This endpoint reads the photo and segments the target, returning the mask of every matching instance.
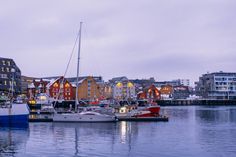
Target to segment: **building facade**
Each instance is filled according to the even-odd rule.
[[[189,87],[187,86],[179,85],[181,86],[177,86],[173,87],[173,91],[172,96],[173,99],[187,99],[190,95]]]
[[[89,76],[79,81],[78,92],[78,99],[81,100],[95,100],[100,99],[101,95],[101,88],[100,83],[99,83],[91,76]]]
[[[151,85],[149,86],[143,89],[145,90],[141,91],[137,94],[137,98],[140,99],[156,100],[159,100],[161,97],[160,91],[158,89],[155,85]]]
[[[175,86],[179,86],[183,85],[184,86],[190,86],[190,80],[188,79],[175,79],[177,80],[167,81],[159,81],[154,83],[156,87],[161,87],[167,85]]]
[[[68,101],[75,100],[75,92],[71,83],[66,79],[62,77],[59,77],[59,78],[55,80],[51,80],[51,82],[47,84],[47,93],[50,97],[55,99],[56,100],[63,100]]]
[[[173,87],[170,85],[163,85],[160,90],[161,98],[162,99],[171,99],[172,97],[173,91]]]
[[[127,80],[124,81],[120,82],[118,82],[114,83],[112,88],[113,98],[114,99],[118,100],[122,100],[135,99],[136,97],[135,87],[133,83]]]
[[[21,72],[17,65],[16,64],[13,59],[7,58],[1,58],[0,56],[0,92],[3,93],[7,94],[12,92],[12,83],[13,85],[13,91],[14,95],[20,94],[21,92]]]
[[[222,72],[223,71],[219,72],[211,73],[204,74],[200,77],[198,82],[196,82],[196,86],[195,88],[197,95],[202,97],[206,99],[236,99],[236,73]]]
[[[28,84],[27,94],[28,98],[33,99],[34,97],[35,99],[37,95],[41,93],[47,93],[47,85],[48,85],[50,81],[45,79],[33,79],[33,81],[32,82]]]

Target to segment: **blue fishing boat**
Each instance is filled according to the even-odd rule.
[[[22,126],[26,126],[28,125],[28,121],[29,113],[28,105],[23,103],[17,103],[5,102],[0,104],[0,126],[17,126],[21,127]]]

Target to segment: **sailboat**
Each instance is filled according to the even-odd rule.
[[[27,104],[22,101],[21,102],[18,98],[14,103],[13,100],[13,92],[14,88],[13,86],[14,78],[12,78],[11,88],[12,100],[5,100],[4,102],[0,103],[0,126],[13,127],[21,127],[28,126],[29,109]],[[12,71],[14,72],[13,69]]]
[[[75,113],[54,113],[53,120],[53,122],[115,122],[116,120],[116,119],[115,115],[111,114],[106,114],[102,112],[99,112],[99,110],[87,110],[87,109],[85,106],[82,111],[78,112],[78,103],[79,105],[78,96],[78,90],[79,82],[78,84],[79,72],[79,66],[80,54],[81,40],[82,22],[80,22],[79,38],[78,53],[77,73],[76,90],[76,94],[75,109]]]

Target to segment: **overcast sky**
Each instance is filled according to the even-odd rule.
[[[23,75],[30,76],[39,77],[63,75],[72,50],[76,35],[79,29],[79,22],[83,21],[81,52],[80,75],[95,75],[103,76],[105,80],[119,76],[126,76],[129,78],[146,78],[153,77],[157,80],[169,80],[181,78],[188,78],[195,82],[202,73],[221,71],[231,72],[236,71],[236,0],[59,0],[14,0],[0,0],[0,57],[6,57],[13,58],[21,70]],[[76,76],[76,52],[74,56],[67,76]]]

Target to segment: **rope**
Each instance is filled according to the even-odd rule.
[[[56,100],[53,105],[54,108],[55,106],[57,101],[58,101],[61,91],[61,82],[63,84],[65,80],[65,77],[68,71],[70,63],[72,59],[72,55],[73,56],[76,45],[77,42],[80,35],[80,34],[78,31],[76,38],[71,52],[70,57],[65,70],[62,81],[60,82],[59,83],[59,90],[57,95]]]

